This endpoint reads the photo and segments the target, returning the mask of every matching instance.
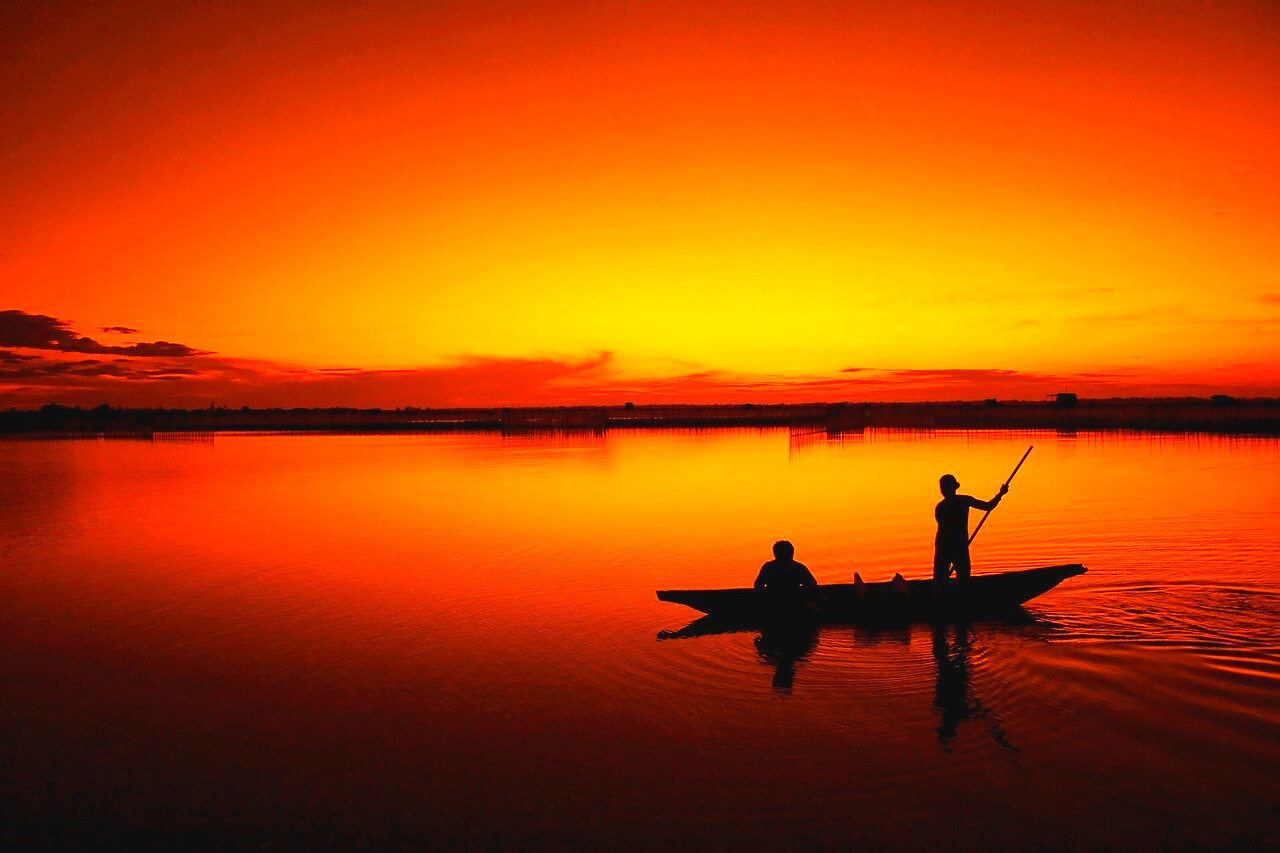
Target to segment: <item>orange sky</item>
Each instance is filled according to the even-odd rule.
[[[1047,393],[1280,393],[1280,8],[1272,4],[1162,2],[810,4],[236,3],[4,3],[0,17],[0,404],[467,405],[575,402],[1034,397]]]

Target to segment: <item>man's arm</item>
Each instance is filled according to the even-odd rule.
[[[817,581],[805,564],[796,563],[800,570],[800,582],[802,586],[814,587],[818,586]]]
[[[758,575],[752,587],[757,590],[761,590],[765,588],[769,566],[769,562],[762,566]]]
[[[985,511],[989,511],[995,508],[1008,491],[1008,484],[1001,486],[999,493],[991,501],[983,501],[969,496],[969,503],[971,507]]]

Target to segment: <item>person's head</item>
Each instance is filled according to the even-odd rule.
[[[775,558],[783,560],[791,560],[794,556],[794,546],[788,540],[780,540],[775,542],[772,548]]]
[[[955,476],[951,474],[944,474],[939,481],[939,488],[943,495],[950,496],[956,494],[960,484]]]

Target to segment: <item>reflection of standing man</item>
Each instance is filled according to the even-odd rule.
[[[954,624],[954,643],[948,642],[946,625],[935,624],[933,628],[932,648],[936,669],[935,691],[933,705],[939,714],[939,724],[935,730],[940,747],[946,752],[950,752],[960,724],[973,719],[985,719],[990,736],[1003,749],[1016,754],[1019,750],[1009,739],[996,715],[982,704],[971,688],[970,667],[971,642],[969,628],[962,620]]]
[[[945,474],[938,480],[943,499],[936,505],[935,516],[938,525],[935,540],[935,551],[933,577],[935,583],[941,583],[948,579],[953,568],[959,581],[968,581],[971,568],[969,552],[968,511],[972,508],[991,511],[1008,491],[1008,484],[1002,485],[998,494],[990,501],[983,501],[968,495],[957,494],[960,483],[952,474]]]
[[[955,625],[955,642],[953,647],[948,643],[945,625],[937,624],[933,627],[932,650],[936,668],[934,706],[941,716],[936,732],[939,745],[946,751],[950,751],[960,723],[968,720],[974,708],[971,704],[969,693],[969,641],[967,628],[962,622]]]

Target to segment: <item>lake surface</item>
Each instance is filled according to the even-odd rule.
[[[53,843],[201,841],[214,844],[759,846],[1146,847],[1277,843],[1280,822],[1280,441],[1114,434],[981,434],[873,431],[854,436],[725,430],[610,432],[602,435],[220,436],[182,441],[0,441],[0,683],[0,801],[8,839]],[[875,630],[837,625],[788,650],[750,632],[660,641],[699,614],[655,599],[656,588],[749,586],[775,539],[789,538],[821,583],[929,575],[938,475],[956,473],[963,492],[990,498],[1029,443],[1036,448],[974,544],[974,573],[1078,562],[1090,569],[1029,604],[1024,620]]]

